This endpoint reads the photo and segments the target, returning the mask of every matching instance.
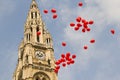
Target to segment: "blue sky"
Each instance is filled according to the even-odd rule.
[[[120,57],[119,59],[120,53],[120,1],[118,0],[66,0],[36,0],[38,4],[42,18],[45,23],[47,28],[51,34],[53,38],[54,42],[55,56],[57,60],[61,54],[61,53],[72,52],[70,53],[75,53],[77,56],[76,60],[74,65],[67,66],[66,68],[61,68],[58,75],[58,79],[61,80],[120,80]],[[10,0],[0,0],[0,45],[1,43],[0,50],[0,80],[12,80],[12,76],[15,69],[17,63],[18,53],[18,48],[19,44],[23,37],[23,34],[24,24],[26,20],[27,14],[30,6],[31,0],[16,0],[18,1]],[[81,31],[75,32],[77,31],[75,31],[69,27],[69,23],[75,21],[76,16],[80,16],[88,20],[94,20],[95,24],[91,26],[91,32],[89,33],[81,33]],[[57,9],[58,17],[56,20],[53,20],[51,14],[46,15],[42,12],[45,8],[46,9],[50,10],[51,8],[55,8]],[[91,38],[95,38],[96,42],[95,44],[90,44],[89,41]],[[64,49],[61,45],[62,40],[67,42],[67,45]],[[80,1],[84,2],[83,7],[79,8],[77,5]],[[110,33],[110,29],[114,28],[116,32],[114,36]],[[82,47],[86,44],[87,44],[89,48],[85,51]]]

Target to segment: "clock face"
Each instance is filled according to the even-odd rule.
[[[45,60],[45,53],[40,51],[36,51],[35,54],[36,58],[40,59],[41,60]]]
[[[36,73],[33,80],[50,80],[49,76],[47,74],[43,73]]]

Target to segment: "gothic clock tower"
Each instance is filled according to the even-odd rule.
[[[44,22],[42,20],[41,15],[36,2],[35,0],[32,0],[32,2],[30,6],[30,10],[29,10],[26,22],[24,26],[24,38],[21,42],[19,46],[18,53],[18,63],[16,67],[16,69],[13,75],[13,80],[58,80],[57,77],[57,73],[54,72],[55,67],[55,63],[54,52],[52,40],[50,33],[46,30]]]

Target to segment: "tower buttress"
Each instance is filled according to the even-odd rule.
[[[57,75],[54,71],[55,65],[54,51],[53,46],[53,41],[51,35],[46,28],[41,16],[40,12],[38,8],[38,6],[35,0],[32,0],[28,14],[27,19],[24,25],[24,38],[20,44],[18,50],[18,63],[15,71],[13,76],[13,80],[57,80]],[[42,33],[39,35],[37,35],[37,31],[38,32]]]

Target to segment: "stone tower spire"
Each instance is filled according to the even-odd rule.
[[[24,38],[20,44],[19,46],[18,53],[18,63],[16,67],[16,69],[13,76],[13,80],[57,80],[57,73],[54,72],[55,64],[54,51],[53,47],[52,38],[47,29],[46,31],[45,25],[42,19],[40,12],[38,8],[38,6],[35,0],[32,0],[29,11],[27,17],[27,19],[24,26]],[[37,31],[38,32],[42,33],[39,35],[37,35]]]
[[[40,12],[38,8],[38,6],[35,0],[32,0],[32,2],[30,6],[30,9],[28,13],[27,19],[25,24],[24,35],[24,42],[28,43],[32,42],[35,43],[44,44],[48,43],[50,47],[51,46],[52,48],[52,40],[51,36],[50,36],[48,31],[46,30],[45,25],[42,20],[42,18]],[[42,33],[39,35],[37,35],[37,31],[38,32]],[[49,34],[49,38],[47,35],[47,38],[45,38],[47,34],[48,36]]]

